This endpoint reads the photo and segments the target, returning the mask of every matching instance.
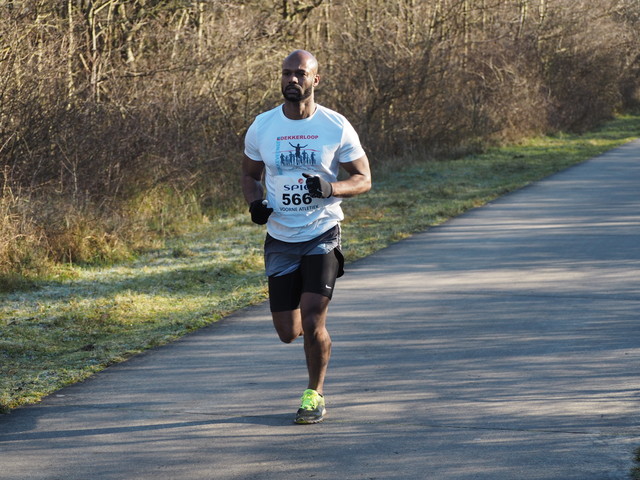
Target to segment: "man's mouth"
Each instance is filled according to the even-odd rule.
[[[298,85],[288,85],[283,89],[283,94],[285,98],[291,101],[300,101],[305,96],[303,89]]]

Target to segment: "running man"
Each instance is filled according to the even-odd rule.
[[[314,90],[320,81],[317,59],[308,51],[296,50],[286,57],[282,65],[281,87],[284,103],[273,109],[258,115],[247,131],[242,170],[242,188],[254,223],[267,226],[265,245],[265,266],[268,279],[270,307],[275,328],[281,341],[289,344],[303,334],[308,379],[307,389],[303,393],[294,422],[301,424],[320,423],[325,417],[324,383],[331,352],[331,339],[326,327],[326,318],[336,279],[343,274],[344,260],[341,251],[340,222],[343,218],[340,199],[364,193],[372,188],[369,163],[355,130],[343,115],[315,103]],[[283,163],[281,149],[290,148],[291,142],[299,145],[304,142],[316,161],[314,165],[294,165],[289,162]],[[338,180],[339,166],[347,172],[346,179]],[[266,201],[262,183],[263,175],[266,188]]]

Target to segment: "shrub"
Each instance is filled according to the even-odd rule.
[[[541,132],[590,128],[620,109],[638,106],[640,65],[640,5],[626,0],[465,1],[363,0],[287,0],[276,5],[266,0],[165,2],[106,0],[95,2],[27,0],[0,3],[0,160],[3,171],[1,268],[13,272],[17,265],[64,261],[102,261],[124,258],[153,238],[185,231],[189,224],[241,205],[237,179],[244,131],[256,114],[279,103],[279,63],[292,48],[306,48],[317,54],[323,78],[317,93],[319,102],[342,112],[353,122],[374,161],[419,152],[449,156]]]

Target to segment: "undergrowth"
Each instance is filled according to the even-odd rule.
[[[246,208],[233,208],[125,262],[109,266],[60,264],[50,270],[47,276],[25,280],[0,278],[12,291],[0,292],[0,411],[7,412],[19,406],[35,402],[68,384],[79,381],[108,366],[146,349],[156,347],[218,320],[233,311],[265,300],[267,292],[263,271],[262,248],[264,229],[251,223]],[[482,153],[451,160],[429,161],[415,157],[390,158],[382,162],[373,155],[374,187],[368,194],[345,200],[344,251],[348,262],[364,257],[396,241],[486,203],[499,196],[615,147],[640,135],[640,116],[627,116],[612,121],[597,131],[582,135],[562,135],[533,139],[518,145],[492,149]]]

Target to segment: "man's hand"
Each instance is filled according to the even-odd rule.
[[[251,214],[251,218],[253,222],[259,225],[263,225],[267,223],[269,217],[273,211],[273,208],[268,208],[265,201],[261,200],[256,200],[251,203],[249,210]]]
[[[327,198],[331,196],[333,192],[332,184],[319,177],[305,173],[301,174],[306,178],[306,183],[310,196],[314,198]]]

